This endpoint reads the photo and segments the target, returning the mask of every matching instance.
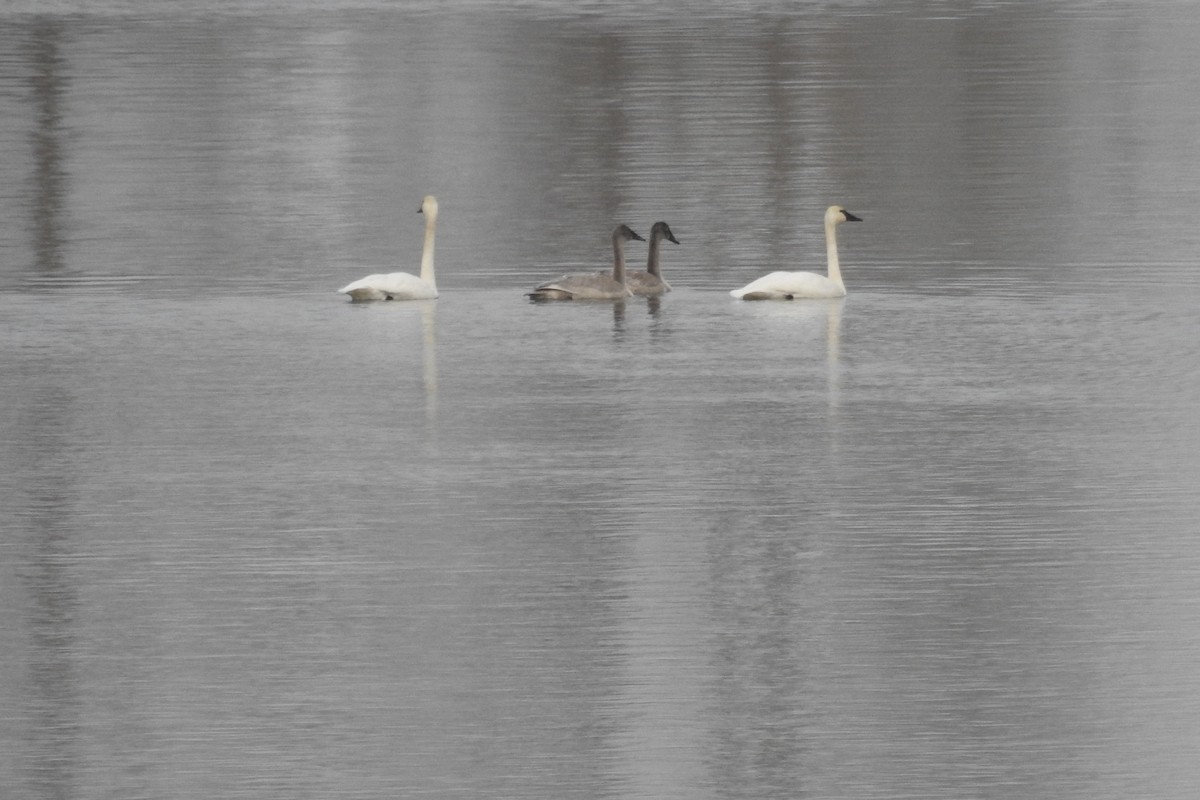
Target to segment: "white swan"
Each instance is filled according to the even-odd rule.
[[[526,295],[533,300],[622,299],[632,295],[626,283],[626,273],[624,251],[624,242],[631,240],[645,241],[642,237],[622,223],[612,233],[612,240],[614,255],[614,267],[612,273],[602,272],[583,274],[568,274],[539,286]]]
[[[660,295],[670,291],[671,287],[661,276],[659,264],[659,253],[661,240],[665,238],[672,243],[680,244],[671,231],[669,225],[661,220],[653,225],[649,242],[649,251],[646,271],[637,271],[629,272],[626,277],[626,282],[633,294],[639,296],[651,296]]]
[[[419,277],[403,272],[370,275],[353,282],[337,291],[349,295],[353,301],[380,300],[410,300],[433,299],[438,297],[434,271],[434,255],[435,233],[438,205],[434,195],[426,195],[418,212],[426,215],[424,243]]]
[[[829,206],[824,216],[825,236],[827,248],[828,277],[816,273],[803,271],[777,271],[764,276],[729,294],[735,298],[747,300],[789,300],[803,298],[833,298],[845,296],[846,292],[840,271],[836,238],[836,226],[847,221],[863,221],[858,217],[852,214],[839,205]]]

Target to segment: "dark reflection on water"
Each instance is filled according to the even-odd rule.
[[[29,59],[32,70],[30,92],[36,111],[32,135],[35,169],[31,185],[32,207],[34,219],[34,245],[37,266],[41,272],[48,274],[60,271],[63,266],[61,221],[65,180],[62,141],[63,137],[61,103],[65,90],[62,58],[59,52],[64,25],[50,18],[37,21],[30,30]]]
[[[1191,798],[1197,781],[1200,623],[1196,610],[1197,357],[1196,164],[1185,149],[1198,118],[1189,76],[1198,19],[1187,5],[991,4],[955,11],[919,3],[732,7],[722,4],[329,5],[193,3],[154,12],[120,3],[0,11],[0,298],[0,781],[7,797],[920,797]],[[622,302],[529,304],[522,293],[555,273],[605,268],[609,230],[622,221],[643,232],[665,218],[683,244],[663,254],[670,295]],[[840,242],[849,297],[830,302],[734,303],[725,292],[775,268],[821,264],[821,209],[841,201],[867,218]],[[422,240],[413,200],[432,190],[440,199],[437,302],[349,304],[333,289],[370,271],[416,268]]]

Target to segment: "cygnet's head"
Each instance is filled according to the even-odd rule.
[[[423,213],[431,219],[436,218],[438,210],[438,204],[434,195],[426,195],[417,213]]]
[[[613,233],[613,239],[627,241],[632,240],[645,241],[645,239],[626,225],[622,224],[617,227]]]
[[[833,205],[828,208],[825,214],[825,220],[826,224],[838,224],[849,221],[862,221],[862,219],[849,212],[843,207],[839,205]]]
[[[660,221],[653,224],[651,238],[652,239],[664,238],[673,243],[680,244],[673,234],[668,224],[664,221]]]

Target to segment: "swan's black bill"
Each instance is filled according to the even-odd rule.
[[[863,221],[861,218],[843,209],[842,213],[847,221]]]

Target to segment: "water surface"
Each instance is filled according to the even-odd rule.
[[[1197,481],[1200,476],[1197,163],[1188,149],[1200,122],[1190,81],[1200,18],[1187,4],[767,4],[407,5],[190,2],[148,13],[137,4],[61,2],[0,12],[0,463],[0,780],[11,798],[70,797],[1103,798],[1192,797],[1200,726]],[[664,246],[664,272],[677,289],[658,302],[531,305],[521,292],[566,270],[603,268],[612,227],[624,221],[643,234],[665,218],[683,244]],[[844,301],[735,303],[726,292],[773,268],[821,266],[821,212],[836,201],[866,219],[841,229]],[[418,269],[421,195],[440,198],[437,302],[349,304],[334,289],[379,269]]]

